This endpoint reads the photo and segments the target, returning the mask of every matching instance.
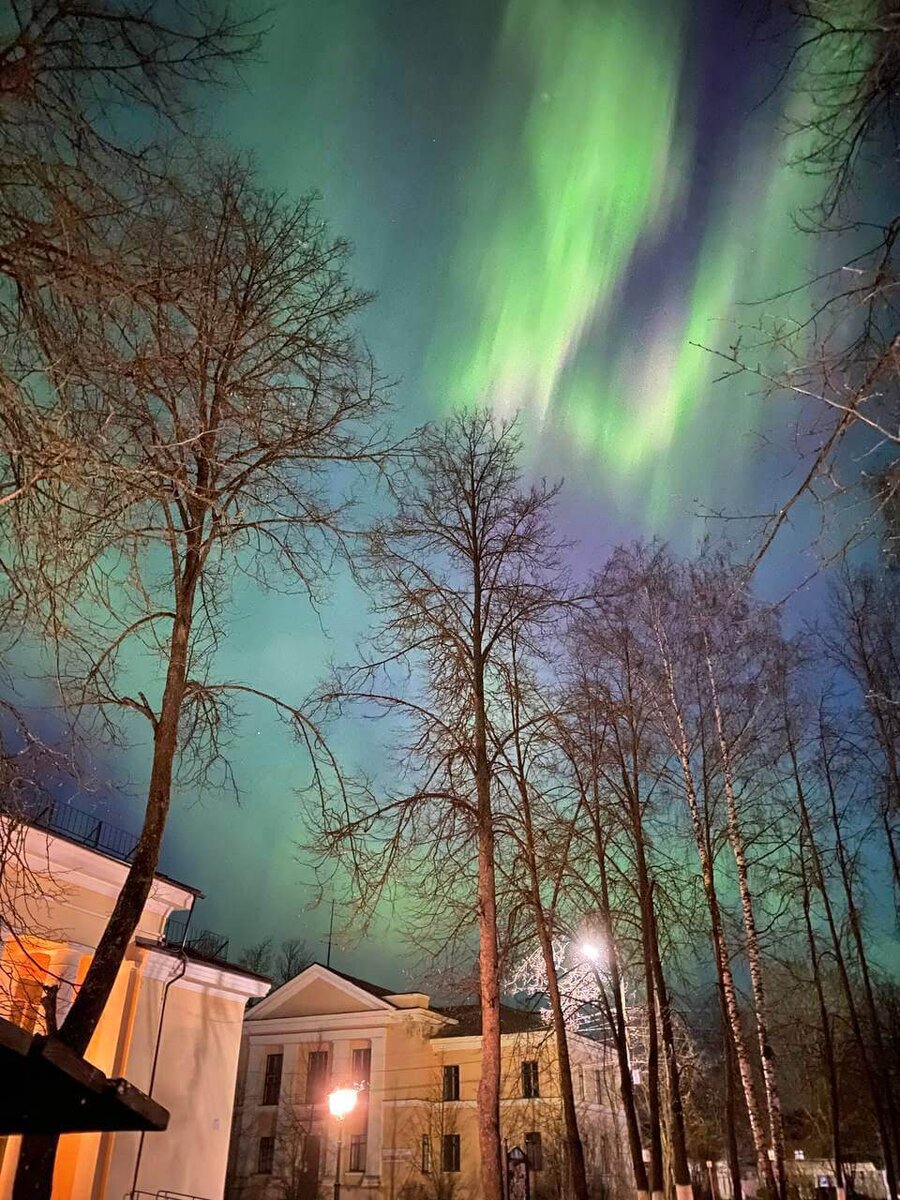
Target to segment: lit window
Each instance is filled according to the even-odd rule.
[[[460,1172],[460,1136],[456,1134],[444,1134],[442,1138],[442,1171],[447,1172]]]
[[[266,1060],[263,1086],[262,1105],[277,1105],[279,1101],[283,1063],[283,1053],[268,1054]]]
[[[443,1101],[454,1101],[459,1100],[460,1090],[460,1078],[458,1065],[443,1066]]]
[[[361,1090],[368,1090],[371,1074],[371,1048],[357,1048],[352,1051],[351,1079],[354,1087]]]
[[[542,1139],[540,1132],[533,1131],[531,1132],[526,1132],[524,1138],[526,1156],[530,1170],[541,1170],[543,1166]]]
[[[539,1077],[538,1062],[535,1060],[527,1060],[522,1062],[522,1095],[526,1098],[539,1098],[540,1094],[539,1085]]]
[[[366,1134],[355,1134],[350,1137],[349,1166],[349,1172],[364,1172],[366,1159]]]
[[[421,1136],[421,1171],[426,1174],[430,1174],[432,1169],[432,1156],[431,1137],[427,1133]]]
[[[273,1136],[262,1136],[259,1141],[257,1164],[257,1173],[262,1174],[272,1174],[274,1163],[274,1152],[275,1140]]]

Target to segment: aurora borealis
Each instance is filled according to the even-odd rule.
[[[205,116],[228,147],[255,155],[266,183],[294,194],[317,188],[329,224],[355,244],[354,281],[377,294],[362,330],[394,392],[398,427],[406,430],[457,405],[489,403],[500,413],[522,410],[531,469],[567,477],[561,512],[567,534],[583,544],[577,567],[622,537],[660,534],[685,550],[703,530],[699,511],[753,512],[785,484],[779,445],[790,435],[785,412],[764,402],[746,381],[713,384],[721,366],[703,346],[727,347],[764,312],[789,314],[790,299],[771,301],[818,271],[820,248],[795,223],[817,183],[790,162],[788,88],[769,96],[786,58],[786,46],[757,35],[753,5],[711,0],[479,0],[295,0],[274,11],[258,59],[243,69],[241,84],[207,102]],[[302,753],[278,720],[263,709],[246,712],[229,747],[242,804],[230,796],[179,797],[167,833],[164,869],[203,888],[208,897],[197,921],[231,937],[233,948],[264,937],[323,936],[328,917],[305,909],[315,892],[296,847],[304,835],[298,792],[306,767]],[[347,575],[336,575],[331,603],[316,615],[293,599],[241,590],[216,666],[221,678],[260,680],[271,691],[299,700],[332,658],[346,657],[365,622],[365,600]],[[139,746],[105,765],[116,783],[140,796],[147,746]],[[337,750],[378,763],[379,729],[340,732]],[[384,947],[353,949],[353,969],[388,978]],[[779,576],[787,560],[775,556],[771,574]]]

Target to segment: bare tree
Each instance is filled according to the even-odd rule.
[[[320,849],[327,855],[342,853],[349,859],[357,887],[369,901],[383,890],[393,873],[422,864],[424,846],[439,847],[441,857],[459,852],[464,864],[457,885],[477,914],[483,1050],[478,1102],[483,1197],[498,1200],[501,1194],[500,1095],[500,962],[495,845],[496,769],[490,735],[492,706],[504,683],[498,672],[510,637],[515,636],[523,647],[533,646],[553,626],[560,590],[556,545],[548,520],[555,490],[543,483],[524,487],[518,466],[519,440],[513,424],[496,424],[484,411],[454,415],[443,425],[423,431],[393,487],[394,511],[371,536],[366,564],[376,593],[375,612],[379,623],[370,660],[335,683],[332,701],[356,702],[396,716],[411,734],[400,752],[403,773],[414,776],[413,788],[379,799],[364,797],[358,806],[324,812]],[[375,842],[377,855],[365,855]]]
[[[366,300],[346,279],[347,244],[329,236],[309,196],[294,204],[260,190],[248,169],[236,163],[207,167],[198,162],[192,184],[180,182],[152,195],[141,213],[117,227],[116,254],[126,287],[56,332],[62,386],[47,409],[30,397],[34,419],[61,430],[82,468],[78,475],[42,480],[7,509],[5,570],[22,602],[30,636],[53,650],[61,695],[77,727],[116,736],[126,715],[147,722],[154,743],[143,829],[121,893],[59,1036],[83,1053],[102,1011],[153,881],[176,772],[183,783],[230,778],[222,742],[239,698],[272,701],[312,753],[324,751],[317,732],[299,708],[247,683],[212,680],[209,672],[231,583],[241,573],[259,587],[299,593],[315,601],[322,589],[348,507],[335,478],[341,466],[372,464],[385,449],[374,426],[382,407],[369,359],[356,343],[350,323]],[[158,694],[132,693],[124,681],[124,664],[137,649],[154,657],[160,669]],[[56,314],[52,290],[40,299],[48,322]],[[30,477],[27,442],[20,457]],[[33,1163],[18,1179],[36,1179]],[[16,1195],[38,1195],[21,1182]]]

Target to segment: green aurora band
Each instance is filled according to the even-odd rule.
[[[491,107],[465,188],[466,209],[453,284],[467,325],[462,352],[438,344],[439,371],[451,404],[489,402],[500,415],[521,410],[534,437],[549,426],[576,458],[593,461],[620,484],[630,483],[640,497],[645,519],[658,529],[672,515],[672,496],[695,483],[699,465],[687,446],[693,423],[705,415],[729,433],[736,465],[748,446],[740,435],[764,426],[768,417],[747,386],[712,389],[723,365],[710,350],[732,345],[763,316],[787,310],[787,300],[752,306],[804,282],[813,268],[814,241],[798,230],[794,215],[816,197],[819,181],[790,162],[802,149],[782,136],[799,115],[777,124],[772,113],[737,133],[727,176],[716,180],[697,248],[679,278],[661,281],[659,294],[644,300],[645,312],[624,320],[619,303],[637,253],[649,254],[679,227],[690,198],[689,166],[694,147],[694,102],[681,72],[686,34],[678,9],[627,0],[509,0],[502,28]],[[510,86],[525,88],[525,107],[509,105]],[[727,416],[709,413],[714,398],[727,408]]]

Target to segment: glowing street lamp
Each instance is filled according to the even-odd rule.
[[[334,1200],[340,1200],[341,1159],[343,1128],[343,1119],[354,1110],[357,1102],[357,1091],[352,1088],[337,1088],[328,1095],[329,1112],[336,1119],[338,1126],[338,1133],[334,1190]]]

